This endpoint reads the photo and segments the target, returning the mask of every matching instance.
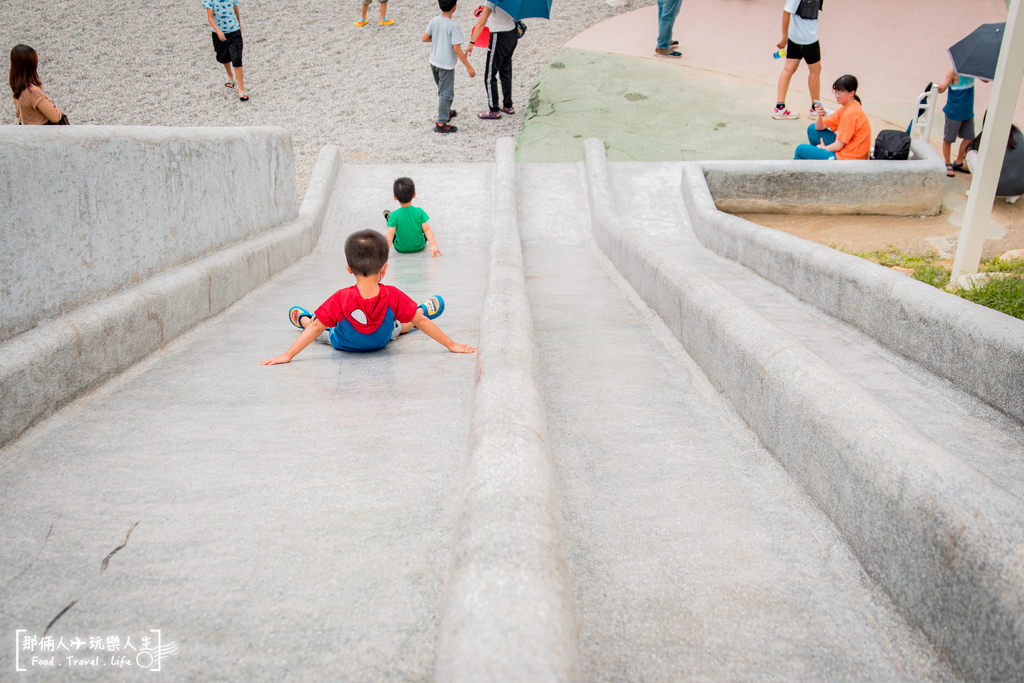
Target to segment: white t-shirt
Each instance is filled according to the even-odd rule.
[[[818,41],[818,20],[806,20],[795,14],[801,3],[801,0],[786,0],[784,8],[784,11],[791,14],[788,37],[793,43],[801,45],[809,45]]]
[[[442,69],[454,69],[458,61],[454,51],[453,46],[457,44],[461,45],[465,40],[459,25],[450,18],[440,15],[432,18],[424,32],[432,37],[429,60],[432,65]]]
[[[506,12],[503,9],[496,7],[494,3],[484,0],[483,6],[493,10],[488,19],[486,26],[493,32],[501,32],[513,30],[515,27],[515,20]]]

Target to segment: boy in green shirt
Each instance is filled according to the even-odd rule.
[[[393,244],[397,252],[406,253],[421,251],[429,242],[432,258],[441,255],[428,222],[429,218],[425,211],[410,204],[416,195],[414,182],[410,178],[402,177],[395,180],[393,188],[394,197],[401,205],[399,209],[384,212],[388,228],[386,236],[388,243]]]

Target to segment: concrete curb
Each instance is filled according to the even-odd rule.
[[[587,179],[595,237],[601,248],[643,298],[657,311],[716,387],[727,395],[751,428],[836,525],[867,571],[967,677],[982,679],[1013,678],[1024,666],[1024,507],[1017,499],[960,459],[954,457],[868,395],[859,385],[837,372],[704,275],[677,258],[665,255],[654,242],[613,210],[602,141],[585,140]]]
[[[123,291],[86,306],[23,333],[0,345],[0,446],[9,443],[30,427],[85,391],[135,363],[209,317],[215,315],[311,251],[318,238],[326,206],[341,163],[340,152],[336,146],[322,149],[297,219],[184,266],[176,267]]]
[[[464,468],[460,505],[452,545],[452,558],[437,655],[436,679],[441,682],[536,681],[577,681],[583,679],[572,586],[562,544],[560,508],[552,464],[546,446],[545,410],[538,374],[537,354],[525,283],[517,218],[517,188],[514,140],[505,137],[497,142],[495,214],[488,279],[480,331],[477,387],[469,452]]]
[[[742,263],[770,281],[828,313],[857,326],[889,348],[913,360],[1019,420],[1024,420],[1024,322],[955,296],[868,261],[719,211],[698,164],[683,164],[681,190],[696,233],[703,244],[720,255]]]
[[[916,140],[912,142],[913,158],[907,161],[845,161],[841,163],[830,161],[706,161],[700,163],[715,203],[720,210],[736,213],[837,214],[934,215],[940,212],[945,178],[945,167],[941,158],[924,142]]]

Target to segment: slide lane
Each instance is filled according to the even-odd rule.
[[[416,330],[379,353],[355,356],[314,343],[287,366],[260,367],[257,361],[283,352],[297,335],[285,316],[292,304],[312,308],[351,281],[341,250],[346,234],[365,227],[383,229],[382,209],[396,207],[390,183],[399,175],[412,176],[444,256],[393,254],[385,282],[399,286],[418,301],[438,292],[448,303],[438,325],[456,340],[476,345],[487,269],[493,183],[491,164],[435,166],[345,168],[339,176],[318,250],[227,310],[54,416],[2,451],[0,517],[5,540],[0,549],[0,630],[12,636],[12,647],[0,648],[0,669],[15,670],[13,636],[17,628],[38,636],[63,609],[48,634],[70,638],[130,636],[135,644],[153,628],[179,648],[163,669],[179,680],[259,680],[293,674],[311,680],[414,680],[431,678],[460,477],[472,411],[476,357],[451,354]],[[110,672],[80,674],[100,678]]]
[[[689,678],[751,678],[774,674],[801,679],[848,677],[882,680],[946,680],[953,676],[921,633],[906,622],[883,592],[869,579],[832,524],[791,479],[650,310],[601,254],[590,236],[586,178],[582,163],[520,166],[519,215],[527,283],[540,357],[540,372],[546,400],[549,444],[560,484],[566,553],[574,581],[586,680],[679,680]]]

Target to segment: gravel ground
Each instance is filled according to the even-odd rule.
[[[611,16],[650,4],[650,0],[631,0],[614,10],[602,0],[555,0],[550,21],[533,19],[513,58],[514,101],[518,114],[495,121],[480,121],[475,115],[487,107],[482,77],[485,50],[475,51],[470,60],[479,75],[471,80],[460,65],[456,73],[457,134],[442,135],[432,132],[438,99],[428,63],[429,46],[419,40],[428,21],[440,12],[432,0],[409,3],[393,0],[387,10],[396,23],[388,28],[376,25],[377,5],[370,7],[371,25],[354,28],[360,5],[319,0],[240,0],[242,31],[245,42],[244,73],[249,103],[240,103],[235,92],[224,87],[225,73],[215,59],[201,0],[129,0],[118,5],[99,0],[45,0],[33,3],[14,1],[0,2],[0,34],[6,47],[25,42],[38,50],[44,90],[75,124],[190,126],[280,125],[290,130],[295,150],[300,192],[304,189],[319,150],[326,144],[340,144],[350,164],[411,163],[492,160],[497,137],[518,135],[534,80],[564,42],[589,26]],[[459,6],[454,16],[468,36],[478,1]],[[9,100],[0,122],[16,125],[13,103]]]

